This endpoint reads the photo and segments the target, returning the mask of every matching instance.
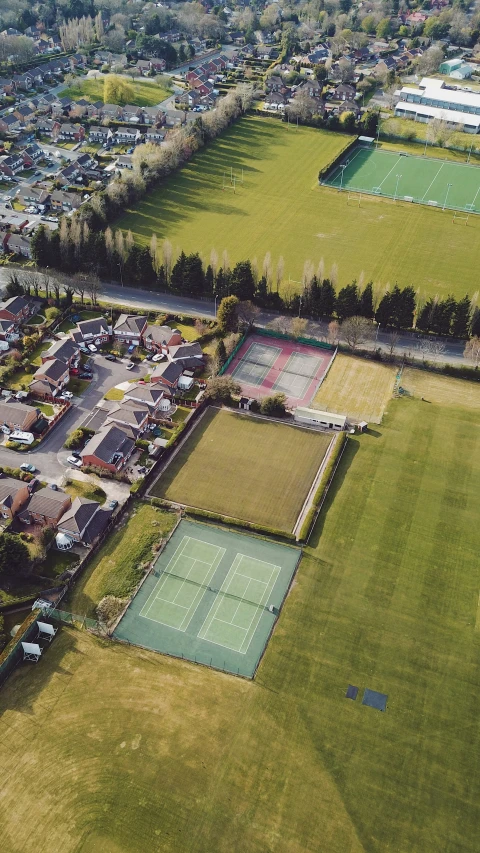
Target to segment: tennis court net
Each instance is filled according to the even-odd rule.
[[[154,571],[154,576],[160,578],[165,576],[171,577],[197,589],[203,589],[225,598],[234,600],[239,602],[243,602],[263,610],[268,611],[269,605],[262,601],[254,600],[251,598],[247,598],[222,589],[213,587],[208,584],[203,584],[193,579],[176,573],[164,570],[162,571]],[[265,595],[265,589],[263,589],[261,598]],[[252,578],[251,580],[253,583],[256,579]]]
[[[269,366],[271,370],[279,374],[289,374],[304,378],[312,379],[317,376],[321,363],[321,359],[310,356],[302,356],[298,359],[292,360],[292,356],[285,365],[279,367],[275,365],[268,365],[267,363],[247,357],[240,360],[238,367],[240,368],[247,365],[252,365],[263,369]]]

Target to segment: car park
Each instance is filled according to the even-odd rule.
[[[82,462],[81,458],[73,457],[75,456],[71,455],[67,457],[67,463],[71,465],[73,465],[77,467],[81,467],[82,466]]]
[[[37,469],[36,468],[33,464],[27,463],[23,463],[19,466],[21,470],[29,473],[35,473]]]

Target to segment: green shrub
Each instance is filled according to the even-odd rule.
[[[131,485],[130,490],[130,494],[136,494],[139,492],[143,485],[143,478],[137,480]]]
[[[206,518],[217,521],[228,526],[242,529],[277,538],[285,539],[289,541],[295,541],[295,537],[292,533],[239,519],[227,517],[213,512],[196,508],[186,508],[186,515],[194,517]]]
[[[151,443],[147,440],[143,439],[137,439],[135,442],[135,446],[144,450],[148,450],[149,444]]]
[[[306,541],[317,511],[323,500],[325,495],[328,490],[337,462],[347,440],[347,434],[344,432],[335,435],[335,443],[321,477],[313,498],[312,505],[306,515],[298,537],[300,541]]]

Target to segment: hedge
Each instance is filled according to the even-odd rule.
[[[335,435],[335,444],[331,452],[327,463],[321,476],[320,481],[313,498],[312,505],[307,513],[301,528],[299,538],[300,541],[306,541],[310,532],[314,518],[318,510],[321,505],[331,483],[337,462],[347,440],[347,433],[343,432]]]
[[[191,507],[186,507],[186,515],[194,517],[205,518],[219,522],[228,526],[246,530],[277,538],[285,539],[289,541],[296,541],[295,537],[292,533],[246,521],[237,518],[233,518],[205,510]]]
[[[345,144],[343,148],[338,152],[332,160],[319,171],[318,176],[319,184],[337,162],[346,154],[356,145],[358,140],[358,135],[353,140],[349,139]]]

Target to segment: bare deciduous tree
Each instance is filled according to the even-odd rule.
[[[328,324],[328,332],[327,336],[328,342],[334,345],[338,344],[339,339],[340,327],[339,323],[335,319]]]
[[[277,262],[276,273],[276,289],[278,293],[281,284],[284,276],[284,270],[285,266],[284,259],[282,255],[280,255]]]
[[[305,335],[306,330],[309,322],[305,319],[300,317],[294,317],[291,321],[291,333],[294,338],[299,338]]]
[[[86,290],[93,305],[97,305],[97,298],[101,291],[101,285],[99,277],[94,274],[88,277]]]
[[[373,337],[374,331],[372,323],[367,318],[359,316],[353,316],[345,320],[341,326],[341,332],[347,343],[351,349],[355,349],[370,341]]]
[[[260,313],[260,309],[250,301],[238,302],[237,309],[237,314],[240,324],[244,326],[251,326]]]
[[[208,331],[209,327],[208,322],[202,319],[197,318],[194,325],[198,336],[201,337]]]
[[[477,336],[473,336],[466,344],[464,350],[464,358],[471,360],[477,367],[480,360],[480,338]]]
[[[173,254],[172,245],[168,239],[164,239],[162,247],[163,262],[166,282],[168,283],[170,279],[172,267],[172,256]]]

